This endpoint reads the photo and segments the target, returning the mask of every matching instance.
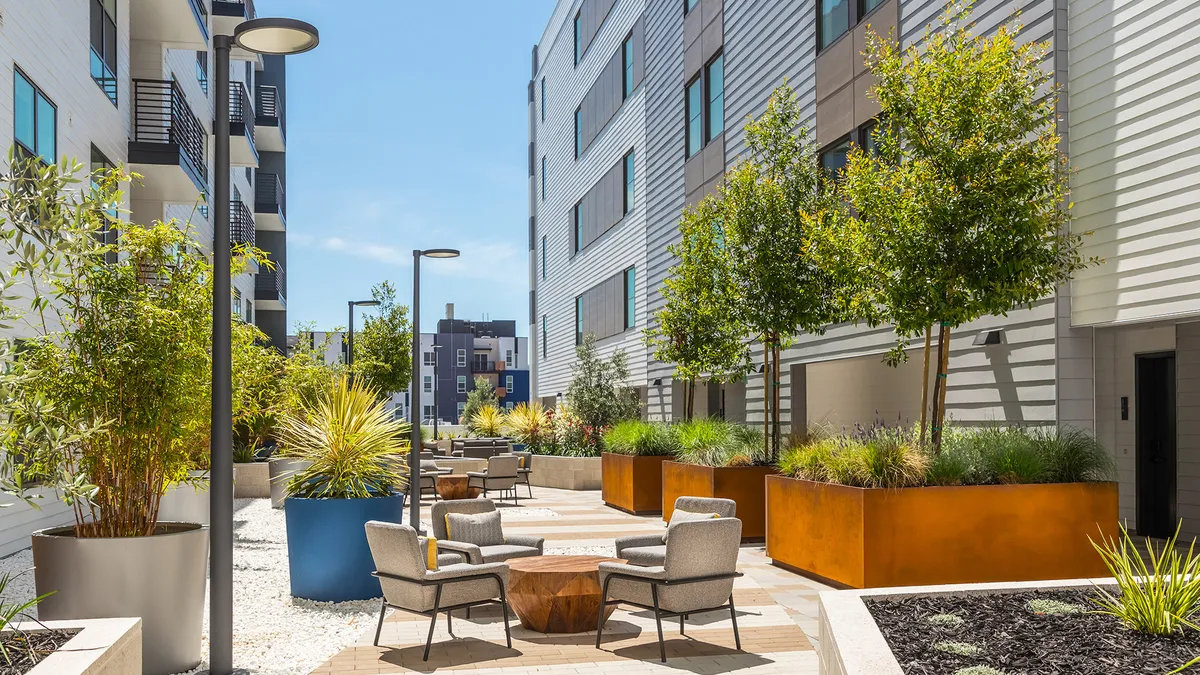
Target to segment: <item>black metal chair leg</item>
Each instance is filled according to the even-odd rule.
[[[466,609],[466,619],[470,620],[471,616],[471,608],[469,605]]]
[[[683,614],[679,614],[679,620],[680,634],[685,636],[685,618]]]
[[[519,495],[515,482],[512,489],[513,498],[515,506],[519,507]]]
[[[532,494],[531,484],[527,477],[526,482],[526,483],[529,495],[529,499],[533,499]]]
[[[736,611],[734,605],[733,597],[731,592],[729,603],[734,634],[736,647],[739,651],[741,650],[740,639],[736,618]]]
[[[428,660],[431,643],[437,621],[438,610],[440,603],[440,598],[442,591],[442,585],[440,584],[436,587],[435,600],[432,612],[432,616],[423,657],[423,662]]]
[[[453,638],[452,617],[452,612],[448,610],[446,611],[447,621],[447,626],[448,632]]]
[[[512,647],[511,636],[509,625],[508,608],[504,583],[498,578],[497,578],[500,588],[500,593],[503,621],[505,629],[507,646],[510,650]]]
[[[596,647],[598,649],[600,648],[604,622],[605,622],[605,611],[607,607],[607,593],[611,576],[605,579],[602,591],[602,602],[600,609],[597,626]]]
[[[381,602],[381,610],[374,641],[374,646],[378,646],[381,633],[382,625],[383,624],[387,608],[386,600]]]
[[[660,652],[661,662],[666,663],[665,647],[662,629],[661,616],[658,600],[657,585],[652,583],[651,586],[653,605],[655,616]]]

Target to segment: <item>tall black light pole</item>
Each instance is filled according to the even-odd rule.
[[[441,346],[436,343],[437,335],[435,332],[433,346],[434,354],[433,389],[432,393],[434,402],[433,407],[434,416],[433,417],[433,433],[435,444],[438,440],[438,420],[439,416],[438,405],[438,368],[439,354]]]
[[[352,367],[353,363],[354,333],[354,307],[371,307],[378,306],[380,303],[374,300],[361,300],[359,301],[348,301],[348,331],[346,347],[347,356],[346,363],[348,368]]]
[[[409,499],[409,514],[410,526],[420,532],[420,490],[419,485],[421,436],[420,399],[421,388],[417,386],[420,381],[420,312],[420,261],[421,257],[440,258],[453,258],[461,255],[457,249],[413,250],[413,279],[411,377],[413,395],[410,410],[411,435],[409,468],[410,472]]]
[[[232,35],[214,35],[216,107],[214,170],[214,256],[212,358],[212,398],[210,464],[210,639],[209,674],[214,675],[233,674],[233,491],[231,337],[230,220],[230,100],[229,85],[230,53],[233,45],[258,54],[281,55],[299,54],[317,47],[319,37],[316,28],[306,22],[282,18],[264,18],[242,22]]]

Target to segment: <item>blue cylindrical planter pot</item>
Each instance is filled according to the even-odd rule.
[[[371,574],[375,567],[366,538],[364,524],[371,520],[402,523],[404,494],[360,499],[315,499],[290,497],[285,500],[285,508],[291,596],[320,601],[337,602],[375,598],[382,595],[380,584]]]
[[[526,451],[526,445],[519,443],[512,443],[512,452],[521,452]]]

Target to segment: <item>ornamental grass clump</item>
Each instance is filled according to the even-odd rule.
[[[766,463],[766,456],[763,446],[763,434],[761,430],[753,429],[717,418],[708,418],[683,422],[676,425],[676,433],[679,445],[678,462],[714,467],[762,465]]]
[[[390,495],[405,488],[409,424],[395,419],[385,403],[370,386],[344,376],[338,377],[307,413],[288,417],[281,421],[283,456],[310,462],[308,467],[295,473],[287,485],[288,497],[317,498],[366,498]]]
[[[820,439],[791,448],[783,453],[779,467],[787,475],[808,480],[868,488],[895,488],[920,486],[924,484],[928,460],[908,433],[903,430],[879,427],[856,435]]]
[[[470,426],[477,436],[488,438],[500,436],[505,423],[505,416],[496,405],[484,405],[477,410],[471,420]]]
[[[1158,548],[1148,537],[1145,543],[1145,559],[1122,523],[1120,537],[1112,539],[1102,537],[1100,542],[1092,541],[1093,546],[1101,557],[1115,581],[1120,593],[1114,593],[1103,587],[1096,587],[1097,595],[1091,599],[1100,608],[1094,612],[1115,617],[1128,628],[1145,634],[1167,636],[1188,628],[1199,630],[1195,616],[1200,609],[1200,555],[1195,552],[1196,544],[1194,538],[1185,555],[1176,549],[1181,521],[1174,534]]]
[[[627,420],[616,424],[603,435],[604,448],[609,453],[638,456],[673,456],[679,451],[680,445],[674,426],[662,423],[646,422],[638,420]]]
[[[527,450],[534,453],[542,453],[547,451],[554,443],[554,433],[550,417],[540,403],[528,403],[522,402],[515,406],[505,417],[503,431],[518,443],[525,445]]]

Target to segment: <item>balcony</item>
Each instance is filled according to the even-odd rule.
[[[242,23],[256,17],[253,0],[211,0],[213,32],[217,34],[233,35],[237,27]],[[256,60],[256,56],[236,47],[230,52],[233,58],[243,60]]]
[[[162,43],[172,49],[204,51],[208,49],[209,38],[207,0],[130,0],[130,39]]]
[[[207,135],[199,120],[193,112],[180,86],[171,80],[134,79],[133,83],[134,93],[134,117],[128,157],[130,169],[145,176],[138,190],[146,190],[137,198],[186,203],[195,202],[206,189],[208,182],[206,157]]]
[[[245,203],[239,196],[230,202],[230,240],[231,246],[243,245],[248,246],[254,246],[256,242],[255,220]]]
[[[472,360],[472,367],[471,369],[473,373],[497,373],[505,370],[505,362],[487,359],[476,358]]]
[[[230,165],[236,167],[257,167],[259,163],[258,153],[255,143],[255,116],[246,87],[241,81],[231,81],[229,85],[230,105]]]
[[[282,265],[276,261],[275,268],[269,270],[264,267],[260,268],[255,278],[255,293],[256,309],[260,311],[269,310],[281,311],[286,309],[286,276]]]
[[[282,182],[277,174],[259,171],[256,175],[256,182],[254,206],[255,221],[257,229],[265,231],[274,231],[281,232],[286,230],[286,203]]]
[[[256,93],[256,140],[257,146],[260,150],[270,152],[283,152],[285,148],[285,132],[282,114],[282,107],[276,86],[258,85]]]

